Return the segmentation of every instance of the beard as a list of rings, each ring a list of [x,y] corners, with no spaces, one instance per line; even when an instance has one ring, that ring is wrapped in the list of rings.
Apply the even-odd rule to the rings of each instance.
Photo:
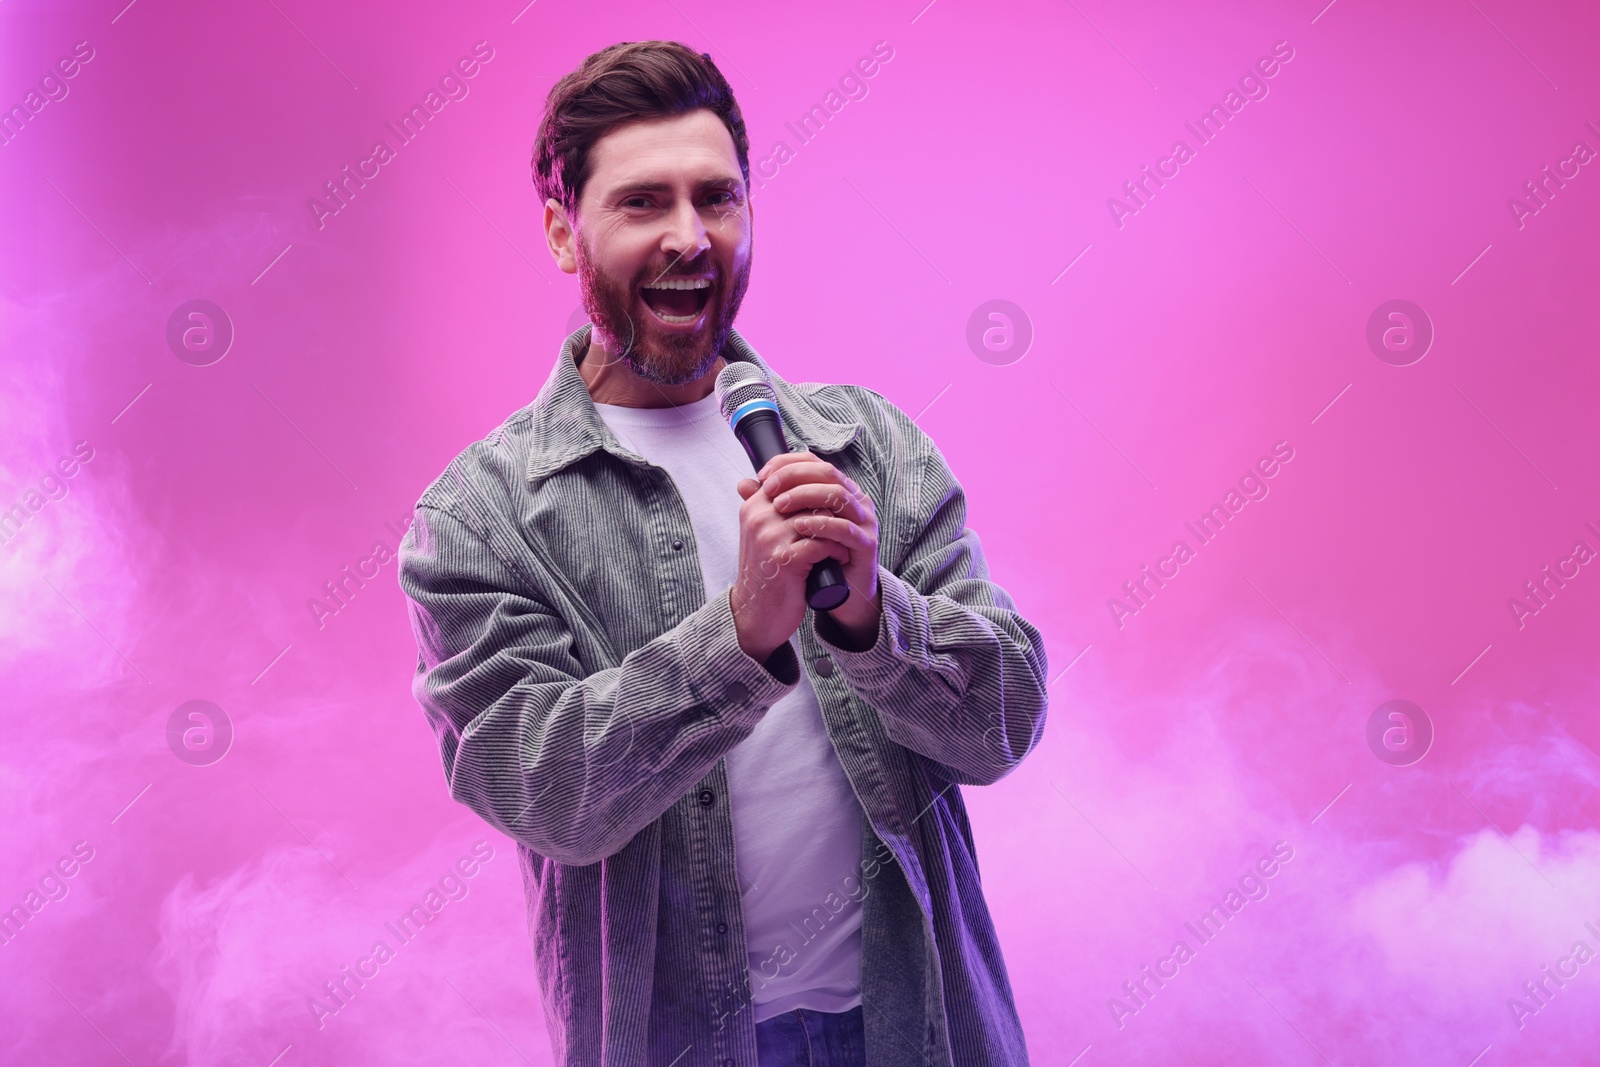
[[[608,355],[629,367],[638,376],[661,385],[681,385],[704,376],[721,355],[748,284],[751,262],[749,256],[733,279],[726,277],[712,259],[709,248],[694,261],[667,261],[649,266],[631,279],[618,279],[596,268],[581,235],[576,256],[582,303],[593,325],[606,336]],[[664,276],[709,276],[712,282],[704,326],[692,334],[662,331],[639,294],[642,285]]]

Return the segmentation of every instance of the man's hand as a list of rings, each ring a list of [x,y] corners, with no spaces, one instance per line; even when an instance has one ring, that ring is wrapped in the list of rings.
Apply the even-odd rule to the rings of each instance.
[[[880,607],[877,578],[878,523],[872,502],[847,475],[812,453],[802,452],[774,456],[753,479],[742,479],[737,488],[742,498],[739,576],[732,591],[731,603],[742,649],[753,659],[763,660],[798,628],[806,610],[805,581],[813,565],[825,557],[838,560],[852,595],[829,615],[858,646],[870,646],[879,626]]]

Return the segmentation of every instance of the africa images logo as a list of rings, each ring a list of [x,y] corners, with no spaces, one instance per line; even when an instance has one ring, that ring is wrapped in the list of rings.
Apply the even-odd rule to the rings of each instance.
[[[349,164],[344,165],[338,177],[324,182],[325,196],[312,196],[307,202],[313,228],[319,231],[325,227],[327,219],[342,212],[369,180],[377,178],[383,168],[398,157],[397,147],[409,145],[451,101],[464,101],[470,93],[469,79],[476,77],[495,56],[494,49],[485,41],[475,42],[472,54],[458,59],[454,66],[439,78],[437,88],[429,88],[419,103],[415,103],[398,119],[398,126],[393,122],[384,123],[398,144],[392,147],[386,138],[375,141],[368,156],[357,161],[353,171]]]
[[[1181,573],[1183,567],[1197,557],[1199,549],[1211,543],[1248,503],[1266,499],[1271,490],[1269,482],[1296,456],[1293,447],[1284,439],[1274,443],[1270,456],[1263,455],[1240,476],[1236,488],[1229,487],[1218,502],[1214,502],[1193,521],[1185,521],[1184,526],[1196,543],[1192,546],[1183,536],[1176,539],[1167,555],[1157,559],[1153,570],[1149,564],[1143,565],[1139,574],[1123,583],[1123,595],[1107,598],[1107,608],[1119,631],[1126,625],[1126,621],[1148,607],[1158,591]]]
[[[1168,155],[1157,160],[1153,171],[1149,164],[1142,165],[1142,176],[1123,182],[1124,200],[1114,196],[1107,199],[1107,208],[1118,230],[1124,229],[1127,219],[1143,210],[1157,191],[1179,175],[1181,168],[1196,157],[1197,149],[1211,143],[1249,102],[1265,100],[1270,91],[1268,80],[1276,76],[1295,56],[1294,50],[1285,39],[1274,43],[1271,55],[1262,56],[1237,81],[1237,88],[1230,87],[1223,95],[1221,103],[1214,104],[1195,121],[1183,123],[1197,143],[1192,147],[1183,137],[1175,140]]]

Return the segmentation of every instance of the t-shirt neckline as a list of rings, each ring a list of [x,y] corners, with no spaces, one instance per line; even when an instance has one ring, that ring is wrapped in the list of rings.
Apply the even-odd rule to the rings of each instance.
[[[655,427],[672,426],[703,421],[720,416],[717,394],[713,391],[703,398],[685,404],[650,408],[609,404],[596,402],[595,406],[608,422],[618,422],[626,425]]]

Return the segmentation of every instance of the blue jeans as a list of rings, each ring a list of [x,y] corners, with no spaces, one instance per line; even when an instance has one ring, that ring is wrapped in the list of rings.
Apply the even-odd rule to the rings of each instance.
[[[858,1006],[842,1013],[830,1013],[807,1009],[797,1009],[759,1022],[756,1026],[759,1067],[866,1067],[863,1010]]]

